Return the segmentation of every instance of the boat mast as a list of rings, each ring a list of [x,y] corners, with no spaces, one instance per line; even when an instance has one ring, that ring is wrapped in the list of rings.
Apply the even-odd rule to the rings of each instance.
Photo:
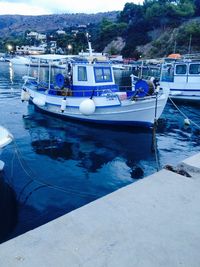
[[[91,43],[89,40],[90,35],[88,34],[90,33],[86,33],[86,37],[88,42],[88,49],[87,49],[89,52],[89,57],[92,57],[93,55]]]
[[[51,76],[51,59],[49,62],[49,76],[48,89],[50,90]]]

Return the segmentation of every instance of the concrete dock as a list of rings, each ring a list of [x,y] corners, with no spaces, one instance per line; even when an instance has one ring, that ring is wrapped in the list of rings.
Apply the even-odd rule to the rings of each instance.
[[[165,169],[102,198],[61,217],[38,228],[0,245],[0,267],[7,267],[79,267],[165,267],[200,267],[200,153],[180,163],[176,168],[179,173],[187,173],[192,177],[187,177]]]

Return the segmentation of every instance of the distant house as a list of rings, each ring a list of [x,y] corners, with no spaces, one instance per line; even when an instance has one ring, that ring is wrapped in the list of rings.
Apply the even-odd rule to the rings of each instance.
[[[86,29],[87,27],[87,25],[83,24],[79,24],[78,27],[80,29]]]
[[[55,52],[56,54],[57,46],[57,42],[55,41],[51,41],[49,42],[50,48],[50,53],[54,54]]]
[[[55,32],[59,35],[65,35],[67,33],[63,30],[58,30]]]
[[[47,38],[46,34],[38,34],[37,39],[38,40],[39,40],[43,41],[47,39]]]
[[[28,38],[32,39],[30,38],[42,41],[46,40],[47,36],[46,38],[46,34],[42,34],[35,32],[31,31],[33,32],[31,32],[27,34],[27,38]]]
[[[71,33],[76,34],[80,31],[77,30],[71,30]]]
[[[33,38],[37,39],[38,33],[36,32],[31,31],[31,32],[27,34],[27,38]]]

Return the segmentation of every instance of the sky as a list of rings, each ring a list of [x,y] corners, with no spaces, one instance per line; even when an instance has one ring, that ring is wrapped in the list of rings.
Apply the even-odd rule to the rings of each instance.
[[[55,14],[58,13],[93,13],[111,11],[122,10],[126,2],[131,2],[137,4],[142,4],[143,0],[135,0],[131,1],[127,0],[4,0],[0,0],[0,15],[10,14],[33,15]]]

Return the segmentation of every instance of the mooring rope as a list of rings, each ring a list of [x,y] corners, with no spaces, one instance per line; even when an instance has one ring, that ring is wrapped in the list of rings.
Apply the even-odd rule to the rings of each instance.
[[[152,149],[155,154],[155,158],[157,166],[157,171],[161,170],[160,169],[160,166],[158,154],[157,143],[156,137],[157,123],[157,113],[158,97],[158,93],[156,93],[155,109],[154,122],[153,128],[152,139]]]
[[[181,111],[171,98],[170,96],[169,99],[174,106],[180,113],[184,118],[189,119],[189,121],[193,124],[199,129],[200,129],[200,126],[194,122],[194,121],[189,118],[188,117],[186,114]]]

